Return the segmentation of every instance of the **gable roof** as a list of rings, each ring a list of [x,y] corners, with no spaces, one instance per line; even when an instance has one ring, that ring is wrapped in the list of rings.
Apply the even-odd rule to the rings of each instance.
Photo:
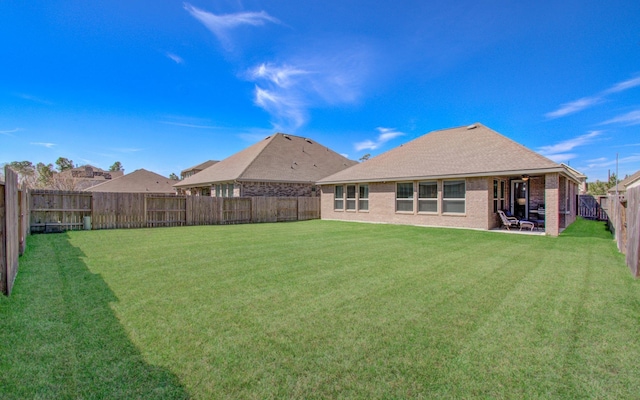
[[[175,194],[175,190],[172,185],[175,181],[150,171],[143,169],[139,169],[124,176],[85,189],[85,191],[98,192],[144,193],[158,193]]]
[[[208,160],[204,162],[199,164],[185,169],[181,171],[182,176],[184,173],[195,170],[201,171],[214,164],[218,162],[220,162],[216,160]]]
[[[307,183],[312,183],[324,177],[335,173],[358,163],[350,160],[312,140],[297,136],[277,133],[209,167],[202,171],[175,184],[174,187],[196,187],[219,182],[240,181],[267,182]]]
[[[320,180],[319,184],[355,182],[371,182],[447,178],[471,176],[484,176],[510,174],[535,174],[549,172],[562,172],[566,174],[573,175],[559,164],[521,145],[481,124],[477,123],[472,125],[435,131],[429,133],[350,168]]]
[[[615,193],[616,191],[616,187],[618,192],[626,192],[628,186],[638,179],[640,179],[640,170],[629,176],[619,182],[607,191],[610,193]]]

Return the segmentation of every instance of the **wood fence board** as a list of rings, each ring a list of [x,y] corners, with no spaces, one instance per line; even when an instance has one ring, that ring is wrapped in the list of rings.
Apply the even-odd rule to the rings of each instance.
[[[30,227],[32,232],[62,231],[72,229],[84,229],[84,216],[91,216],[93,229],[125,229],[129,228],[250,223],[302,220],[320,218],[320,198],[262,197],[224,198],[204,196],[184,196],[138,193],[80,192],[45,191],[36,190],[31,192],[29,201],[31,220]]]
[[[298,198],[284,197],[279,197],[277,200],[277,221],[280,222],[289,221],[293,221],[297,220],[298,216]]]
[[[0,293],[6,294],[6,241],[5,239],[6,235],[5,228],[6,230],[5,222],[6,218],[5,205],[5,185],[0,182]]]
[[[4,206],[4,251],[4,265],[3,282],[2,287],[5,294],[10,295],[18,270],[18,259],[20,251],[19,216],[18,187],[18,177],[16,173],[8,167],[5,167]]]
[[[626,211],[627,223],[627,227],[626,231],[628,236],[626,241],[627,245],[626,257],[626,261],[634,277],[640,277],[640,201],[640,186],[628,189],[626,194],[627,198],[627,207]]]

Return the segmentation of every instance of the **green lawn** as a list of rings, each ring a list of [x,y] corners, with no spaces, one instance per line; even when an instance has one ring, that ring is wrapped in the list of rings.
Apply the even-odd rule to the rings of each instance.
[[[318,221],[270,224],[76,232],[30,236],[12,297],[0,299],[0,398],[246,398],[637,398],[640,393],[640,283],[631,276],[603,223],[579,220],[557,238],[461,230]]]

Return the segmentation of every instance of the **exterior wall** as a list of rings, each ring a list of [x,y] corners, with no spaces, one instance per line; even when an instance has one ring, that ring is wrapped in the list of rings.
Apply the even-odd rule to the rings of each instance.
[[[312,184],[290,183],[264,182],[242,182],[237,184],[239,192],[237,196],[250,197],[268,196],[269,197],[315,197],[318,192],[316,186]],[[234,190],[234,196],[236,196],[235,188]]]
[[[554,236],[558,236],[560,227],[559,222],[559,173],[550,173],[545,175],[545,230],[548,235]]]
[[[545,176],[537,176],[535,177],[531,177],[529,181],[529,210],[536,210],[541,207],[545,208]]]
[[[492,178],[467,178],[465,192],[465,214],[442,213],[442,180],[437,180],[438,196],[438,212],[432,213],[418,212],[418,202],[416,192],[417,182],[414,182],[413,212],[396,212],[396,182],[378,183],[369,183],[369,211],[350,211],[334,209],[334,185],[325,185],[321,187],[321,218],[331,220],[357,221],[368,222],[443,227],[455,227],[479,229],[485,230],[493,226],[492,203],[492,194],[489,189]]]

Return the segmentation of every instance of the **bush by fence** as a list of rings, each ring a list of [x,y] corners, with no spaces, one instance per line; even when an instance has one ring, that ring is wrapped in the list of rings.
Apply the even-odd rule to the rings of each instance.
[[[221,198],[201,196],[183,196],[135,193],[110,193],[34,190],[30,192],[31,203],[31,232],[50,232],[85,229],[86,217],[90,217],[92,229],[118,229],[152,227],[166,227],[192,225],[209,225],[290,221],[316,219],[320,217],[320,198],[263,197]]]

